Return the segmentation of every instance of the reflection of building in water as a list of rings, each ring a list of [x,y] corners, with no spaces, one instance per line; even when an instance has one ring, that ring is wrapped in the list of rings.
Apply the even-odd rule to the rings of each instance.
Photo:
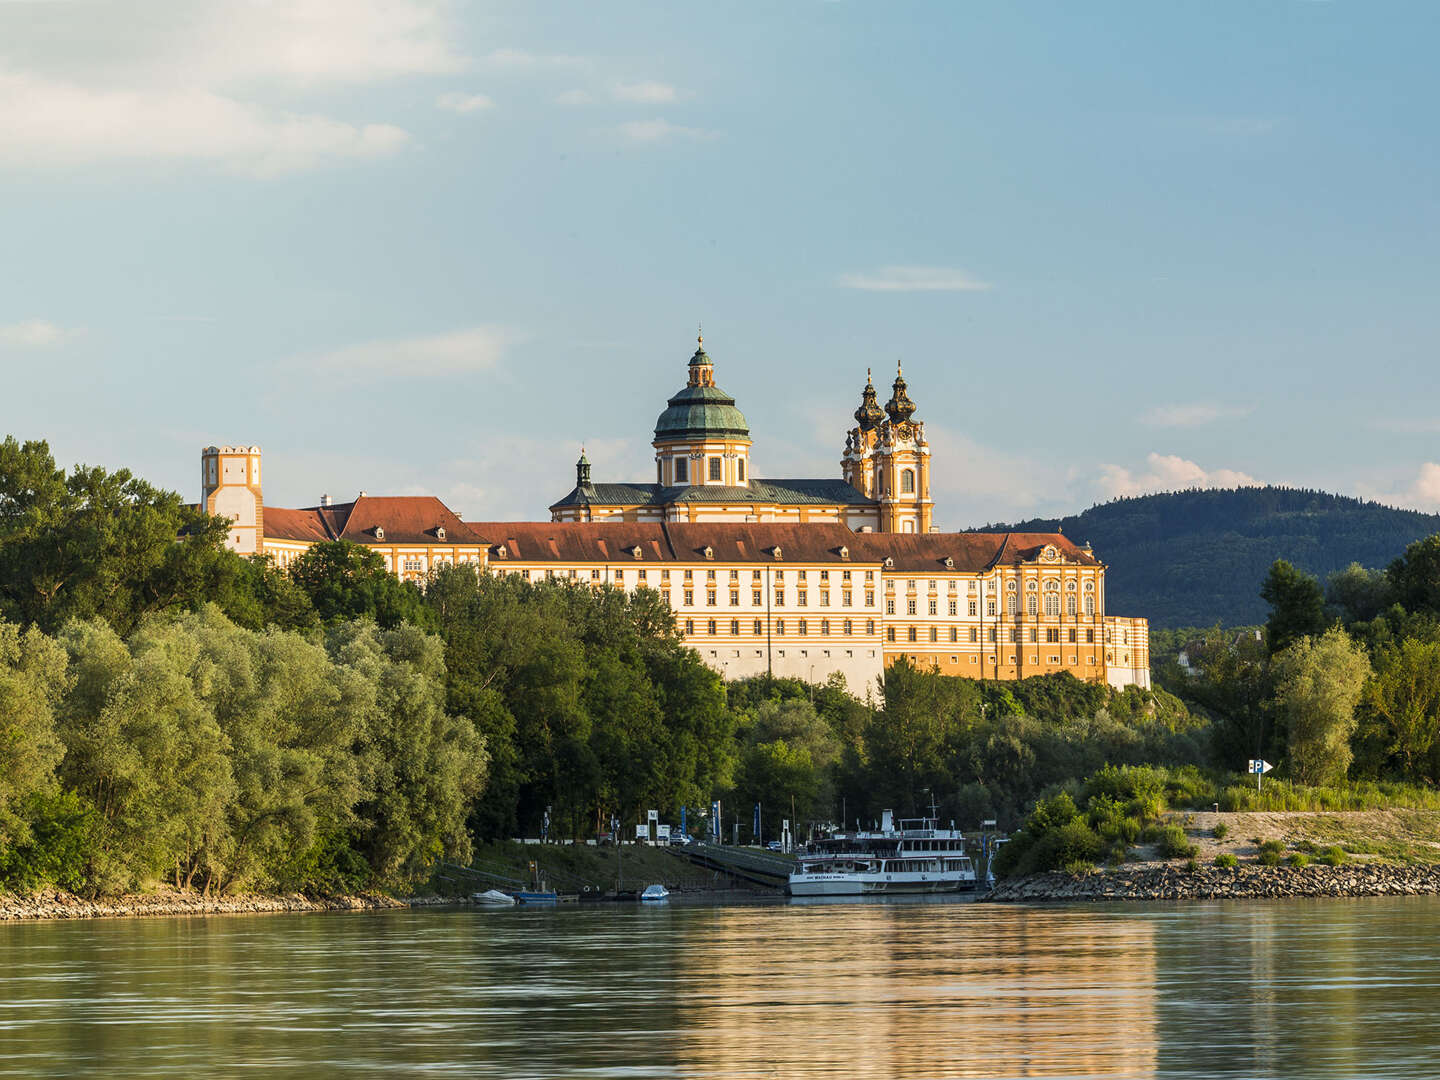
[[[720,909],[680,951],[676,972],[693,990],[685,1011],[686,1027],[678,1042],[677,1066],[719,1076],[968,1077],[1146,1076],[1156,1069],[1156,973],[1153,923],[1125,915],[983,906],[943,902],[792,905],[783,910]]]

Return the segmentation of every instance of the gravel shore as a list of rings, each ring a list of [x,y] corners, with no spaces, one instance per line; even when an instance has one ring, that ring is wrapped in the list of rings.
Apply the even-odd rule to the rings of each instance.
[[[1409,866],[1382,864],[1356,864],[1339,866],[1313,865],[1302,867],[1240,866],[1230,870],[1204,865],[1193,871],[1176,866],[1104,870],[1081,875],[1048,873],[1001,881],[980,899],[986,902],[1027,902],[1066,901],[1079,902],[1236,899],[1274,899],[1312,897],[1353,897],[1399,895],[1428,895],[1440,893],[1440,866]]]
[[[87,900],[64,892],[44,891],[30,896],[0,896],[0,921],[124,917],[332,911],[399,908],[434,902],[425,897],[405,902],[381,894],[311,899],[298,894],[270,896],[250,895],[217,898],[191,893],[171,891],[94,900]]]

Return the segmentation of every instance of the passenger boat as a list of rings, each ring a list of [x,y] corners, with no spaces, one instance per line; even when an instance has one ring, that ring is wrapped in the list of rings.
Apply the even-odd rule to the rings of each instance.
[[[788,893],[793,896],[883,895],[946,892],[976,888],[977,873],[966,851],[962,833],[952,828],[940,828],[936,818],[902,819],[896,828],[892,811],[886,810],[879,831],[837,832],[810,843],[798,858],[796,868],[788,877]]]

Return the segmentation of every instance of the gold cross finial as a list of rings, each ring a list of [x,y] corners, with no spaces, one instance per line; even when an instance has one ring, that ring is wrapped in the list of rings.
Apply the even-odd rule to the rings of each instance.
[[[903,376],[901,361],[897,358],[897,378]]]
[[[697,344],[703,347],[703,327],[697,323]]]

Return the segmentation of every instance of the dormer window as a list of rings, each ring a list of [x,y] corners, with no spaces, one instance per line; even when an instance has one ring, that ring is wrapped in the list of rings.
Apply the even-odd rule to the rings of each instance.
[[[946,556],[944,560],[944,564],[947,569],[953,569],[955,564],[954,563],[954,559],[950,556]]]
[[[838,551],[839,557],[843,560],[848,560],[850,555],[848,547],[844,546],[841,546]]]
[[[446,539],[446,529],[442,526],[437,526],[435,533],[436,539],[443,541]]]
[[[703,557],[708,560],[713,560],[714,556],[714,551],[713,547],[707,545],[703,550]]]
[[[383,527],[377,525],[373,530],[373,535],[377,541],[384,541],[385,537],[385,532]]]
[[[886,556],[883,566],[887,569],[894,569],[894,562],[893,557]]]
[[[772,548],[772,555],[774,559],[778,561],[783,558],[781,546],[777,545]]]
[[[635,560],[641,560],[643,556],[643,551],[641,546],[637,544],[630,549],[630,552]]]
[[[508,558],[508,550],[506,546],[502,544],[497,547],[496,552],[496,556],[501,559],[505,559]]]

